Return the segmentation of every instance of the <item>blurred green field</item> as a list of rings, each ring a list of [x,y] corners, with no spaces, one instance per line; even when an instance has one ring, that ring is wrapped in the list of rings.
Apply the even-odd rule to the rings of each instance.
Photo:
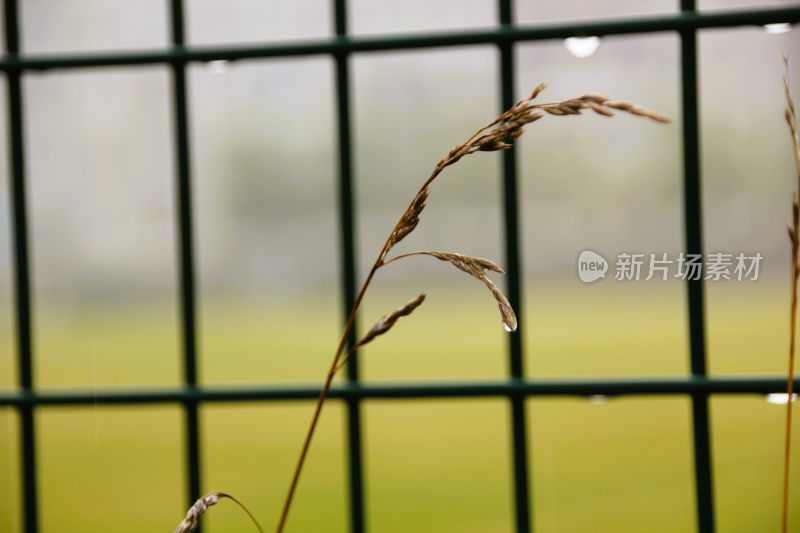
[[[621,397],[597,405],[582,398],[540,398],[529,401],[533,512],[538,532],[679,532],[695,530],[690,405],[686,397]],[[512,530],[509,406],[500,399],[368,401],[364,407],[368,526],[375,532],[507,532]],[[181,439],[182,416],[178,407],[89,407],[47,407],[37,418],[43,531],[172,531],[184,511],[184,466]],[[606,284],[588,287],[548,285],[528,287],[522,332],[528,352],[527,369],[534,376],[680,375],[687,369],[683,287],[670,284]],[[179,382],[178,347],[173,302],[152,305],[129,305],[122,309],[88,304],[67,309],[42,307],[37,323],[37,382],[47,388],[170,385]],[[335,341],[339,317],[335,294],[276,304],[229,299],[204,299],[201,316],[201,377],[207,383],[319,382]],[[452,287],[422,287],[431,294],[424,307],[370,347],[363,356],[364,379],[385,380],[501,377],[506,370],[505,339],[494,305],[477,283]],[[273,524],[313,406],[306,401],[274,404],[215,404],[202,407],[203,487],[232,492],[251,507],[269,530]],[[777,530],[784,410],[755,395],[714,397],[711,404],[718,530],[726,533]],[[708,285],[709,360],[713,373],[782,373],[785,356],[786,304],[781,285]],[[347,531],[345,414],[339,402],[327,405],[290,520],[288,531]],[[0,409],[0,531],[19,531],[17,423],[13,410]],[[362,315],[366,324],[415,295],[413,290],[378,289]],[[220,504],[207,517],[208,531],[253,531],[231,505]],[[4,319],[0,350],[0,387],[14,384],[10,323]],[[800,495],[800,461],[794,461],[793,491]],[[793,530],[800,528],[800,505],[792,509]]]

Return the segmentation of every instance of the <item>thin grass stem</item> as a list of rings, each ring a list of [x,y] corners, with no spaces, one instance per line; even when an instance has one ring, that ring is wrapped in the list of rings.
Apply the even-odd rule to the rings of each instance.
[[[789,85],[788,60],[784,55],[784,89],[786,101],[785,118],[790,132],[796,176],[796,188],[792,198],[792,223],[788,230],[791,243],[791,273],[790,335],[789,358],[787,376],[787,402],[785,427],[782,503],[781,526],[782,533],[788,533],[788,522],[792,428],[795,365],[796,355],[796,340],[798,297],[798,279],[800,275],[800,202],[800,151],[794,102],[791,96]]]

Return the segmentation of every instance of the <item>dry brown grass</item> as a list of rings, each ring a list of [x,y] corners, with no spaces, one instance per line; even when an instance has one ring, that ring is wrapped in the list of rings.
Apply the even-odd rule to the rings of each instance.
[[[383,244],[358,293],[343,330],[321,389],[289,486],[276,529],[277,533],[283,531],[304,464],[325,401],[336,373],[344,367],[355,350],[389,331],[400,317],[411,315],[423,302],[426,295],[421,295],[377,321],[364,337],[349,350],[344,349],[366,292],[379,269],[399,260],[413,256],[430,256],[449,263],[484,283],[492,294],[499,308],[504,328],[511,333],[517,329],[517,319],[511,304],[499,288],[488,276],[488,271],[503,274],[503,269],[490,260],[447,251],[433,251],[413,252],[387,259],[389,251],[417,228],[429,197],[431,185],[445,168],[476,152],[487,152],[507,150],[513,146],[513,141],[523,133],[525,125],[535,122],[548,115],[561,117],[579,115],[586,109],[609,118],[619,111],[667,124],[668,119],[654,112],[626,102],[613,101],[601,96],[590,94],[558,102],[537,104],[533,102],[547,86],[539,84],[528,97],[520,101],[488,124],[482,127],[465,141],[451,149],[437,164],[414,196]],[[195,502],[175,533],[188,533],[194,529],[205,510],[223,497],[239,502],[227,494],[212,492]],[[257,523],[244,506],[240,505],[251,517]]]
[[[502,269],[489,260],[443,251],[415,252],[387,259],[389,251],[416,229],[429,198],[430,186],[445,168],[478,151],[489,152],[511,149],[514,139],[523,134],[524,126],[541,119],[546,115],[563,116],[580,115],[583,110],[589,110],[607,117],[613,116],[615,110],[664,123],[670,122],[667,118],[634,104],[610,100],[601,96],[590,94],[558,102],[538,104],[533,102],[547,86],[539,84],[528,97],[520,101],[488,124],[478,130],[464,142],[454,147],[437,164],[414,196],[383,244],[356,297],[353,308],[346,322],[320,393],[287,493],[276,530],[281,533],[284,528],[303,466],[316,428],[323,405],[329,393],[334,376],[345,364],[354,350],[344,351],[345,345],[366,292],[378,270],[392,262],[415,255],[429,255],[448,262],[482,281],[489,289],[498,304],[505,329],[513,333],[517,327],[517,320],[511,305],[498,287],[487,275],[487,270],[502,273]],[[402,308],[380,320],[356,346],[366,343],[388,330],[399,317],[409,314],[421,304],[425,297],[421,296]]]
[[[196,529],[201,517],[209,507],[218,503],[220,499],[229,499],[241,508],[250,518],[260,533],[263,533],[263,530],[255,518],[245,506],[234,497],[228,494],[217,491],[213,491],[203,496],[196,501],[188,511],[185,517],[176,528],[174,533],[190,533]]]
[[[798,140],[798,134],[795,108],[789,87],[788,60],[784,55],[784,89],[786,101],[786,107],[784,115],[790,132],[796,175],[796,183],[797,189],[793,192],[792,201],[792,224],[787,228],[791,244],[791,272],[790,336],[789,359],[787,377],[787,403],[785,433],[783,483],[782,502],[782,533],[788,533],[788,511],[791,445],[793,403],[792,399],[794,393],[793,386],[795,363],[798,292],[797,282],[800,275],[800,258],[797,254],[800,250],[800,206],[798,197],[800,196],[800,144]]]

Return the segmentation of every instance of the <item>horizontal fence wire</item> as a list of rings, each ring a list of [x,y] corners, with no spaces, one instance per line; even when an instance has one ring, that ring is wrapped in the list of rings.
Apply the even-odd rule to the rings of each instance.
[[[586,35],[603,36],[747,26],[759,26],[772,23],[795,23],[800,21],[800,7],[752,10],[734,10],[719,12],[679,13],[636,18],[632,17],[550,24],[506,26],[478,30],[361,37],[352,36],[269,44],[230,46],[175,46],[164,49],[123,52],[52,54],[21,54],[7,53],[0,61],[0,70],[4,71],[126,66],[141,64],[158,64],[178,62],[203,62],[215,60],[234,60],[364,52],[375,52],[451,46],[460,46],[555,39]]]
[[[457,381],[453,380],[400,383],[383,382],[379,383],[337,384],[332,386],[329,397],[336,399],[360,398],[366,399],[477,397],[562,397],[616,396],[690,395],[695,393],[718,394],[748,394],[761,395],[786,392],[786,378],[781,376],[749,377],[645,377],[625,379],[560,379],[534,380],[530,379],[506,380]],[[257,400],[315,400],[320,392],[319,384],[293,385],[282,386],[206,386],[190,388],[131,389],[117,388],[111,389],[0,392],[0,407],[34,405],[48,406],[177,403],[191,401],[202,402],[237,402]],[[794,378],[795,387],[800,387],[800,378]]]

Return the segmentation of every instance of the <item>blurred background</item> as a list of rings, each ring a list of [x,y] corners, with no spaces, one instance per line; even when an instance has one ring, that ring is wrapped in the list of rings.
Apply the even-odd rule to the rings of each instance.
[[[590,57],[577,57],[559,40],[516,44],[517,93],[520,98],[543,80],[551,83],[542,100],[559,100],[591,92],[647,106],[675,119],[668,127],[627,116],[546,119],[530,127],[518,144],[525,300],[520,327],[529,377],[674,376],[689,372],[685,285],[672,281],[580,283],[574,266],[579,252],[590,247],[612,260],[618,252],[675,253],[683,249],[679,38],[675,33],[606,37]],[[35,385],[44,389],[173,386],[180,384],[172,111],[169,70],[166,65],[28,73],[23,79],[34,305]],[[199,300],[199,363],[201,384],[319,383],[324,374],[341,324],[334,65],[327,55],[302,58],[190,64],[188,78]],[[712,374],[784,374],[788,320],[788,223],[793,167],[783,112],[781,51],[790,53],[793,92],[798,99],[799,30],[775,33],[752,27],[698,32],[705,250],[763,254],[759,281],[706,283],[708,362]],[[599,403],[580,399],[536,399],[529,402],[532,509],[539,532],[695,530],[690,402],[685,397],[631,397]],[[353,55],[351,70],[359,273],[365,272],[395,221],[438,159],[499,112],[499,52],[490,45]],[[508,404],[502,400],[366,401],[364,415],[368,527],[376,532],[508,532],[513,526]],[[171,531],[185,512],[182,418],[178,407],[42,407],[37,418],[42,531]],[[361,314],[362,328],[422,291],[430,296],[424,307],[362,353],[362,376],[369,381],[505,377],[507,371],[506,339],[495,305],[483,287],[438,261],[415,258],[380,273]],[[203,488],[225,490],[245,502],[268,528],[273,524],[310,415],[311,402],[250,405],[216,404],[201,407]],[[751,532],[778,528],[784,409],[756,395],[711,398],[712,436],[718,525],[721,532]],[[20,3],[22,50],[31,54],[160,48],[168,45],[167,7],[163,0],[26,0]],[[450,168],[435,184],[421,225],[397,250],[444,249],[503,261],[500,157],[480,153]],[[330,1],[185,0],[190,45],[253,43],[331,37]],[[288,529],[296,531],[347,531],[345,410],[330,402],[306,468]],[[496,26],[495,0],[350,0],[348,25],[355,36]],[[0,389],[16,388],[6,127],[0,138]],[[677,12],[675,0],[515,1],[517,24]],[[17,416],[11,408],[0,408],[0,531],[20,531]],[[208,531],[250,531],[248,524],[231,506],[220,505],[207,517]],[[698,0],[700,10],[797,5],[798,0]],[[791,518],[800,529],[800,508]]]

